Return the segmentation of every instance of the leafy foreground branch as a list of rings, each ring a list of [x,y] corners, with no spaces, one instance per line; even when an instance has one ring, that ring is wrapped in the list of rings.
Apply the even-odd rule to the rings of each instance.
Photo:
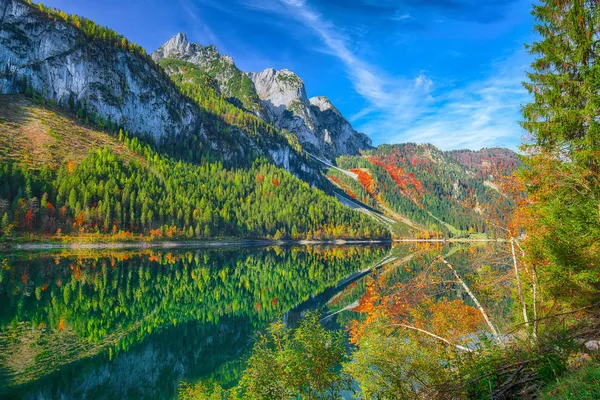
[[[308,313],[297,329],[293,330],[285,327],[282,322],[273,323],[258,339],[237,387],[226,391],[215,381],[201,382],[193,386],[183,384],[179,394],[182,399],[295,399],[299,396],[305,399],[340,399],[341,392],[350,389],[351,379],[348,374],[339,370],[339,365],[346,360],[345,338],[342,332],[331,332],[322,327],[319,321],[321,316],[317,313]]]

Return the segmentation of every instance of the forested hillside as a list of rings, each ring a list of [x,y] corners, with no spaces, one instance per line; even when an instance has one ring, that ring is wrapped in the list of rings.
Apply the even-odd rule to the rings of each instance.
[[[7,38],[1,45],[7,61],[0,77],[4,92],[20,92],[28,97],[3,95],[2,136],[2,184],[0,196],[0,226],[4,237],[27,233],[58,235],[107,235],[120,239],[132,239],[135,233],[148,237],[207,238],[228,236],[259,238],[357,238],[388,237],[384,228],[299,179],[322,186],[324,181],[293,135],[278,129],[227,101],[210,76],[185,63],[165,60],[164,67],[177,72],[173,82],[162,67],[154,63],[144,50],[122,36],[87,19],[18,0],[3,0],[5,12],[1,33]],[[39,57],[40,52],[57,53],[35,69],[19,66]],[[63,69],[72,65],[79,75],[65,81]],[[81,86],[73,82],[86,82],[92,89],[80,94]],[[53,37],[49,47],[44,40]]]
[[[0,202],[1,228],[4,236],[11,236],[15,233],[62,234],[109,234],[118,239],[130,239],[134,233],[151,237],[206,238],[229,236],[259,238],[379,238],[388,236],[385,229],[365,216],[342,205],[333,198],[264,160],[258,160],[249,168],[229,170],[216,161],[197,164],[175,159],[154,150],[148,145],[124,132],[103,132],[54,107],[44,107],[18,95],[2,95],[0,115],[1,171]]]
[[[278,166],[286,169],[312,183],[318,183],[321,177],[300,152],[295,138],[264,124],[251,129],[242,129],[242,123],[230,119],[231,109],[218,106],[226,100],[220,94],[209,103],[197,102],[182,93],[161,67],[156,64],[144,50],[121,35],[88,19],[20,0],[0,0],[0,9],[4,10],[0,32],[0,86],[3,93],[27,93],[70,109],[83,118],[111,129],[122,128],[152,144],[162,152],[192,162],[198,162],[207,157],[217,158],[229,167],[248,167],[258,158],[266,158]],[[235,108],[234,114],[242,110]]]
[[[354,174],[356,179],[333,169],[329,170],[329,178],[350,196],[372,207],[379,208],[400,221],[411,222],[417,227],[409,227],[412,232],[419,235],[464,236],[476,233],[494,234],[486,220],[491,218],[487,209],[499,202],[507,202],[495,183],[503,177],[512,174],[521,163],[516,153],[507,149],[485,149],[477,152],[471,151],[444,152],[431,145],[407,144],[383,145],[360,156],[343,156],[337,159],[338,166]]]

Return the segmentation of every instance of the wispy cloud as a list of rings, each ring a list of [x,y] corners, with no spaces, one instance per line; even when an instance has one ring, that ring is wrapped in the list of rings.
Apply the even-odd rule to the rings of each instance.
[[[367,133],[376,134],[381,142],[405,142],[432,143],[444,149],[466,148],[477,149],[484,147],[501,146],[516,148],[520,141],[522,131],[518,123],[520,119],[520,106],[529,100],[527,93],[521,84],[529,61],[528,57],[523,50],[516,50],[513,54],[498,60],[491,66],[486,78],[468,83],[463,86],[455,88],[443,88],[431,94],[427,104],[420,115],[404,118],[401,110],[394,107],[383,107],[379,115],[361,126]],[[418,96],[412,99],[417,102],[421,100]]]
[[[425,71],[413,78],[392,76],[361,59],[352,50],[352,42],[341,30],[304,0],[280,0],[276,2],[261,0],[243,0],[248,7],[282,14],[312,31],[320,40],[326,51],[341,60],[357,93],[367,100],[369,104],[365,109],[354,114],[351,119],[359,129],[369,134],[379,142],[423,142],[432,143],[445,149],[460,148],[476,149],[499,145],[517,148],[521,131],[518,125],[520,104],[526,102],[526,92],[521,86],[524,68],[527,64],[527,58],[522,50],[516,50],[514,54],[491,65],[486,78],[468,83],[456,88],[445,85],[437,85]],[[409,14],[397,14],[400,19],[409,19]]]
[[[401,21],[409,19],[413,18],[412,17],[409,13],[397,11],[391,18],[392,20]]]
[[[391,104],[406,110],[415,106],[411,100],[412,92],[419,93],[426,98],[432,83],[423,73],[414,79],[410,79],[387,77],[385,73],[356,56],[349,45],[349,38],[342,34],[340,29],[318,12],[312,9],[305,0],[279,0],[279,7],[273,5],[273,2],[267,2],[260,0],[246,0],[245,4],[250,7],[284,14],[288,17],[294,19],[313,32],[321,41],[327,52],[336,57],[343,63],[356,91],[373,105],[369,109],[377,110],[387,107]]]

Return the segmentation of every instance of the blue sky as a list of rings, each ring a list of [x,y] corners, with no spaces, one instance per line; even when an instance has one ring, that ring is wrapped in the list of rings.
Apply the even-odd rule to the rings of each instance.
[[[432,143],[444,149],[502,146],[517,149],[523,133],[518,124],[521,105],[529,100],[521,85],[530,61],[522,44],[533,39],[529,0],[186,0],[161,1],[157,0],[46,0],[43,4],[90,18],[123,34],[151,52],[178,32],[186,32],[190,40],[204,45],[215,44],[222,53],[232,56],[239,68],[245,71],[260,71],[268,67],[291,69],[304,79],[309,97],[325,94],[351,122],[355,128],[370,135],[374,144],[407,142]]]

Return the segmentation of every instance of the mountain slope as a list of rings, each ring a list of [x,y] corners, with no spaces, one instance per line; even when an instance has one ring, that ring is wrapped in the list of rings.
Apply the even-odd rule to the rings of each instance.
[[[371,148],[371,141],[366,135],[356,132],[348,122],[331,103],[326,97],[322,96],[308,99],[302,79],[292,72],[286,69],[278,71],[267,69],[262,72],[249,74],[266,109],[270,119],[277,126],[295,133],[307,150],[329,159],[333,159],[337,156],[346,154],[355,155],[361,151]]]
[[[92,21],[17,0],[0,0],[0,66],[0,87],[3,93],[27,92],[78,111],[79,114],[109,127],[116,126],[155,142],[159,148],[174,155],[197,161],[211,154],[229,165],[249,165],[258,157],[265,157],[299,175],[304,174],[307,180],[318,179],[317,174],[298,151],[292,148],[287,137],[278,131],[268,134],[261,131],[251,132],[230,124],[211,110],[206,110],[182,94],[160,67],[139,47],[109,29],[97,26]]]
[[[480,178],[487,178],[490,174],[494,174],[500,172],[510,172],[522,166],[522,162],[515,152],[505,148],[487,148],[478,151],[466,150],[454,150],[448,152],[449,156],[459,163],[465,166]]]
[[[444,152],[431,145],[419,145],[409,143],[394,145],[383,145],[360,156],[344,156],[337,159],[338,166],[354,174],[350,176],[334,170],[328,172],[329,179],[351,196],[372,207],[382,210],[391,217],[411,227],[410,234],[422,235],[427,230],[427,236],[434,234],[445,236],[464,236],[475,233],[486,233],[488,228],[486,224],[486,209],[489,205],[505,201],[494,184],[494,180],[501,174],[509,174],[522,164],[517,154],[507,149],[484,149],[478,152],[468,150]]]
[[[247,169],[226,169],[219,163],[206,162],[200,165],[178,160],[157,152],[147,145],[120,132],[114,136],[80,120],[56,107],[43,107],[20,95],[0,95],[0,213],[2,234],[8,236],[13,229],[20,233],[60,234],[111,234],[120,239],[132,238],[135,233],[157,238],[208,238],[228,236],[256,238],[365,238],[386,237],[387,233],[381,225],[341,204],[334,198],[300,180],[289,173],[266,162],[258,162]]]
[[[151,55],[152,59],[157,63],[164,59],[176,59],[197,65],[209,76],[217,81],[219,92],[235,105],[259,116],[263,115],[262,105],[254,87],[249,77],[237,68],[231,57],[220,55],[215,45],[205,46],[189,42],[185,34],[179,33],[164,44]]]
[[[271,68],[259,73],[244,73],[237,68],[230,57],[220,55],[214,46],[204,46],[189,42],[185,34],[179,33],[168,41],[151,55],[156,62],[172,59],[188,62],[195,65],[206,74],[216,80],[219,92],[225,96],[231,103],[239,106],[262,118],[265,122],[272,123],[279,129],[288,130],[298,137],[301,144],[309,151],[331,160],[342,154],[358,154],[362,150],[371,149],[371,141],[366,135],[356,132],[348,122],[331,103],[328,99],[322,96],[308,99],[303,81],[293,72],[286,70],[276,71]]]

